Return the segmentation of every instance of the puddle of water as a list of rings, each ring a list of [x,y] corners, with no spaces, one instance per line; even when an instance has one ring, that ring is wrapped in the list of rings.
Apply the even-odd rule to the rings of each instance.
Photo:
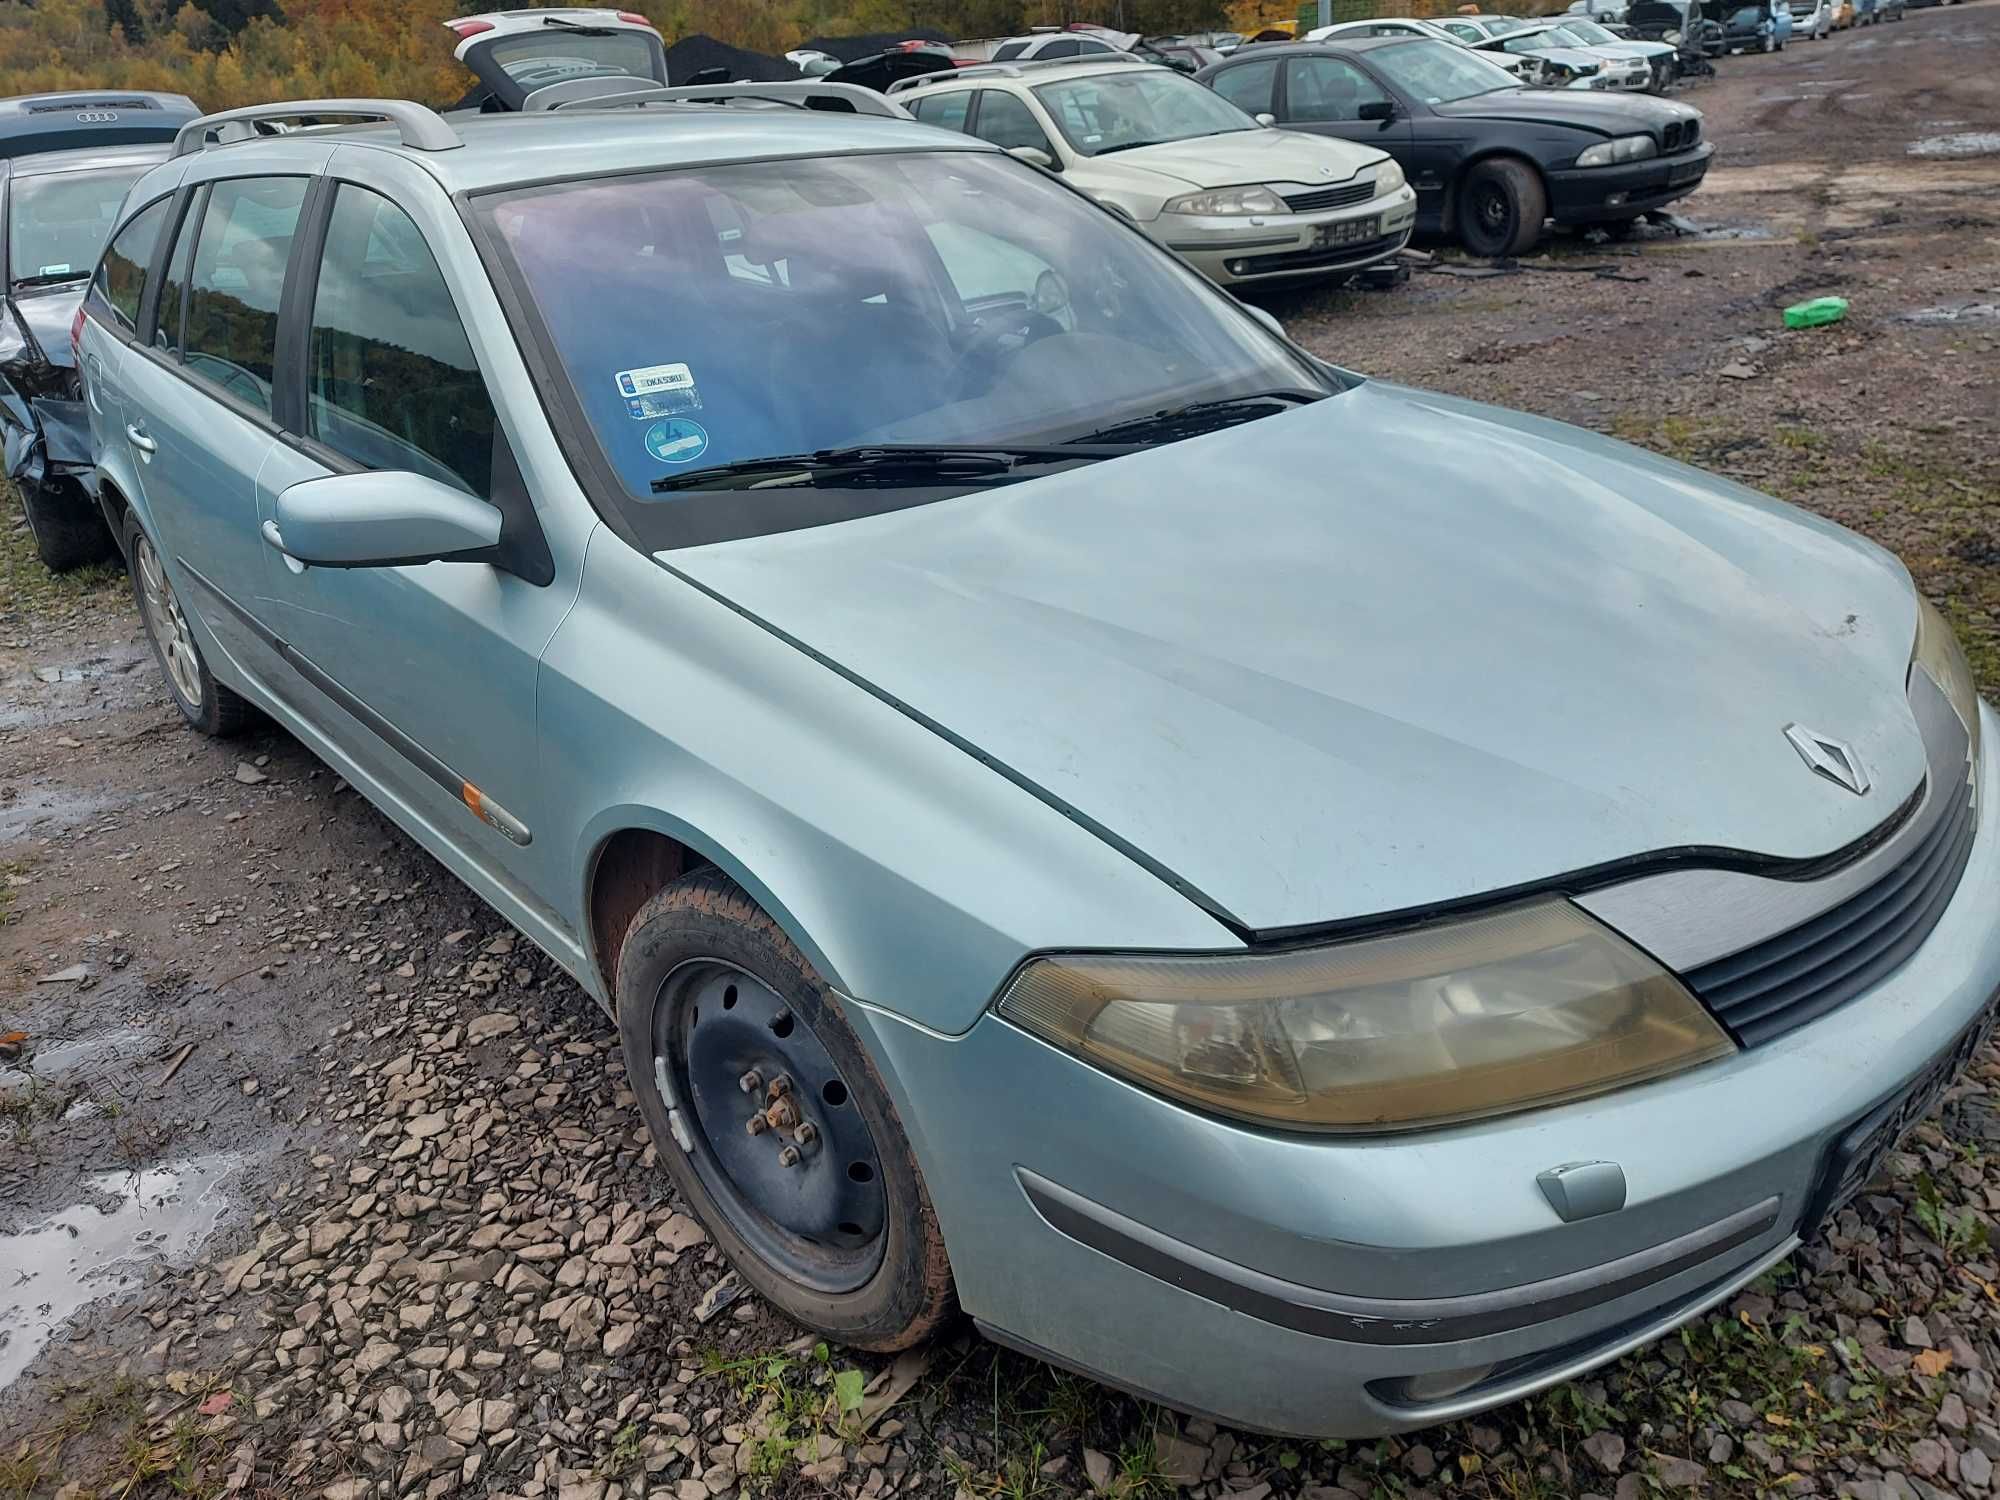
[[[40,822],[53,820],[65,828],[87,821],[97,813],[114,804],[112,798],[81,796],[49,790],[28,791],[18,801],[0,810],[0,842],[26,837]]]
[[[2000,132],[1986,131],[1971,131],[1928,137],[1910,144],[1907,148],[1907,154],[1920,157],[1942,157],[1953,158],[2000,154]]]
[[[23,1067],[0,1067],[0,1089],[27,1087],[35,1079],[52,1082],[66,1079],[86,1070],[99,1071],[112,1064],[127,1062],[150,1051],[154,1043],[149,1033],[133,1028],[117,1028],[70,1040],[38,1044],[32,1042]]]
[[[1915,310],[1902,315],[1902,320],[1920,324],[1939,323],[1955,323],[1963,321],[2000,321],[2000,302],[1970,302],[1944,305]]]
[[[94,1195],[118,1200],[109,1211],[88,1203],[69,1208],[12,1235],[0,1235],[0,1391],[12,1384],[68,1318],[92,1303],[131,1288],[154,1261],[184,1266],[218,1225],[229,1205],[223,1186],[243,1165],[243,1157],[225,1152],[137,1172],[100,1174],[88,1180]]]

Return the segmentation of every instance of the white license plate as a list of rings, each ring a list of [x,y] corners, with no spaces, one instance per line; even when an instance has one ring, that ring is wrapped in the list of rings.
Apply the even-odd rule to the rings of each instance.
[[[1363,219],[1346,221],[1318,226],[1315,235],[1314,248],[1330,248],[1365,242],[1378,238],[1380,234],[1380,219],[1374,217]]]

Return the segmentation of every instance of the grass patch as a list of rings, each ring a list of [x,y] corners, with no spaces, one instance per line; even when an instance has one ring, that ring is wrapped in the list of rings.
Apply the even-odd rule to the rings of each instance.
[[[126,570],[116,561],[98,563],[64,574],[52,574],[36,552],[32,536],[26,526],[19,496],[12,482],[0,481],[0,615],[16,611],[44,610],[110,597],[124,586]]]

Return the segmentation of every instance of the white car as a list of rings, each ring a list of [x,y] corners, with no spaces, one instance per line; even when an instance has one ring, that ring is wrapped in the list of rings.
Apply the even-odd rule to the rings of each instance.
[[[1572,16],[1562,20],[1556,29],[1586,46],[1588,50],[1613,58],[1637,59],[1645,62],[1651,73],[1651,85],[1654,92],[1662,93],[1679,77],[1678,48],[1666,42],[1622,38],[1591,18]]]
[[[536,91],[554,86],[577,87],[579,80],[601,80],[631,77],[641,83],[665,85],[669,82],[662,35],[644,17],[632,11],[565,7],[475,13],[442,23],[459,39],[453,53],[479,80],[458,106],[491,111],[521,111]]]
[[[1053,30],[1006,39],[995,48],[990,59],[995,62],[1024,62],[1079,57],[1101,57],[1118,54],[1122,50],[1103,38],[1071,31]]]
[[[1384,36],[1417,36],[1468,46],[1483,38],[1484,32],[1472,38],[1449,28],[1446,22],[1411,18],[1378,18],[1333,24],[1308,31],[1302,40],[1310,42]],[[1498,52],[1487,53],[1489,59],[1527,82],[1536,69],[1530,60]]]
[[[1518,28],[1477,45],[1476,50],[1489,57],[1512,55],[1527,61],[1535,71],[1522,75],[1541,86],[1585,90],[1648,91],[1653,85],[1652,68],[1641,58],[1610,55],[1572,35],[1562,24],[1546,23]]]
[[[1830,36],[1834,26],[1835,16],[1839,8],[1838,0],[1790,0],[1789,6],[1793,22],[1792,36],[1797,39],[1824,39]]]
[[[892,84],[889,95],[925,123],[981,137],[1046,170],[1123,216],[1218,283],[1232,285],[1349,273],[1390,257],[1405,246],[1415,223],[1416,199],[1399,166],[1378,148],[1272,128],[1183,74],[1127,57],[1117,59],[985,64]]]

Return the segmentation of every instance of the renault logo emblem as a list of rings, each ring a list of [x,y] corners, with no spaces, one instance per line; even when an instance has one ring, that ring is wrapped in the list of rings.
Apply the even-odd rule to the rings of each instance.
[[[1870,789],[1869,775],[1858,756],[1848,744],[1793,722],[1784,729],[1786,738],[1811,770],[1857,795],[1865,795]]]

